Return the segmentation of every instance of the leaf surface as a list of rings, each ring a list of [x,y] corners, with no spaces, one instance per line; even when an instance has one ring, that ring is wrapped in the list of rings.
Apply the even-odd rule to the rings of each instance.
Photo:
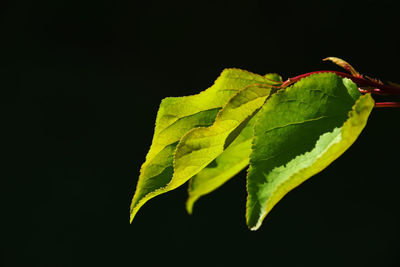
[[[157,115],[154,135],[150,149],[146,157],[146,161],[142,165],[138,182],[131,206],[131,222],[139,208],[147,201],[153,197],[160,194],[176,188],[180,184],[170,182],[173,176],[173,163],[174,153],[179,142],[183,135],[193,128],[208,126],[212,125],[219,111],[226,102],[241,89],[252,84],[263,83],[267,81],[265,77],[248,72],[236,69],[225,69],[212,87],[196,95],[181,97],[170,97],[166,98],[162,101]]]
[[[234,114],[235,119],[242,121],[240,127],[236,127],[236,132],[239,128],[240,132],[234,140],[227,146],[227,133],[231,136],[235,134],[229,133],[234,127],[227,131],[221,127],[225,115],[221,112],[220,120],[217,120],[212,127],[220,130],[220,144],[213,147],[215,154],[207,154],[207,158],[203,157],[200,159],[206,162],[212,160],[217,153],[219,155],[198,173],[190,179],[188,190],[189,196],[186,205],[187,213],[192,213],[194,203],[202,196],[213,191],[222,185],[234,176],[249,164],[249,158],[251,151],[251,147],[253,135],[253,127],[258,117],[256,113],[262,104],[269,95],[269,88],[259,89],[264,95],[256,105],[251,108],[256,111],[244,120],[242,119],[252,112],[247,111],[242,114],[241,117]],[[234,103],[245,102],[250,103],[249,96],[244,96],[251,94],[254,88],[247,88],[229,100]],[[279,75],[271,73],[264,76],[271,81],[275,81],[279,82],[283,80]],[[228,104],[223,112],[228,113],[232,112],[233,106]],[[216,134],[211,127],[207,130],[209,134]],[[205,149],[204,143],[207,142],[203,139],[203,145],[202,149]],[[242,111],[236,109],[236,113]],[[200,129],[196,129],[192,131],[200,131]],[[223,141],[225,144],[222,149]],[[210,143],[206,145],[209,147]]]
[[[174,161],[174,176],[171,182],[179,184],[187,180],[197,173],[205,167],[223,152],[225,147],[229,146],[226,143],[230,134],[238,127],[249,118],[255,115],[256,111],[262,106],[271,91],[271,87],[255,86],[249,86],[240,91],[233,97],[230,100],[217,116],[213,125],[209,127],[202,127],[196,128],[188,132],[181,140],[176,151]]]
[[[254,136],[247,180],[248,200],[247,198],[246,216],[247,224],[252,231],[259,228],[264,218],[273,207],[285,194],[325,168],[351,146],[365,126],[369,115],[374,105],[374,101],[369,94],[361,96],[355,84],[350,79],[343,79],[332,73],[323,73],[309,76],[301,80],[294,85],[278,92],[269,99],[260,111],[260,116],[254,128]]]

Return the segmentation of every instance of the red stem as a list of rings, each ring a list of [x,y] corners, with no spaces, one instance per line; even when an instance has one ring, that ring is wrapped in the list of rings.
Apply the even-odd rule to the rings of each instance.
[[[379,83],[379,82],[363,78],[364,77],[357,77],[350,74],[345,73],[336,71],[327,70],[323,70],[321,71],[317,71],[311,72],[297,76],[296,77],[290,78],[282,84],[282,87],[284,87],[294,83],[295,82],[299,81],[300,79],[304,78],[313,74],[322,73],[334,73],[339,76],[344,78],[348,78],[350,79],[360,87],[378,88],[376,89],[372,89],[371,93],[380,94],[392,94],[396,95],[400,94],[400,88],[392,86]]]
[[[400,103],[398,102],[377,102],[379,103],[375,103],[375,107],[400,107]]]

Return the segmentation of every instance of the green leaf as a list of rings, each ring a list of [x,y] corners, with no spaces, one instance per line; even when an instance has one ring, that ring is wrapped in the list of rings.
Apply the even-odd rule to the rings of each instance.
[[[260,116],[254,128],[254,137],[247,180],[248,196],[246,214],[247,224],[252,231],[259,228],[264,218],[273,207],[285,194],[325,168],[349,148],[356,139],[366,124],[369,115],[374,105],[374,101],[369,94],[361,96],[355,84],[350,79],[343,79],[332,73],[323,73],[309,76],[299,81],[293,86],[280,91],[272,96],[266,103],[260,111]]]
[[[232,143],[223,138],[226,138],[227,132],[224,132],[223,128],[219,128],[221,132],[218,138],[221,138],[220,145],[212,147],[217,151],[213,152],[222,153],[198,173],[190,179],[188,191],[189,195],[186,205],[188,213],[192,214],[193,206],[198,198],[213,191],[230,179],[248,165],[253,135],[253,128],[258,116],[254,113],[243,120],[246,116],[242,116],[242,121],[239,126],[234,131],[230,133],[228,138],[234,136],[236,137]],[[255,88],[247,88],[241,91],[229,101],[232,103],[236,103],[237,106],[241,102],[249,104],[249,98],[244,98],[251,93]],[[278,81],[282,80],[280,76],[276,74],[268,74],[264,76],[270,80]],[[232,111],[232,105],[228,104],[224,109],[224,113],[220,112],[221,118]],[[211,161],[215,154],[203,153],[208,155],[206,158],[202,157],[201,160],[206,161]],[[216,121],[212,127],[216,128],[222,125],[221,121]],[[257,112],[262,101],[252,108]],[[209,134],[212,134],[211,126],[208,130]],[[225,141],[224,150],[222,146],[224,139]],[[267,89],[264,93],[270,93]],[[203,145],[206,141],[203,138]],[[261,98],[265,101],[265,96]],[[227,147],[225,143],[230,143]],[[236,132],[240,132],[238,136]],[[210,146],[210,142],[206,145]],[[201,129],[196,129],[195,132]],[[250,113],[248,110],[246,114]]]
[[[161,103],[157,116],[155,130],[151,146],[144,163],[141,168],[140,174],[135,194],[132,201],[131,208],[131,222],[140,207],[148,200],[158,195],[173,189],[181,184],[175,182],[171,183],[173,172],[173,156],[180,139],[185,133],[194,128],[199,127],[210,126],[215,120],[217,114],[222,107],[227,101],[241,89],[251,84],[262,83],[266,81],[265,77],[248,72],[236,69],[226,69],[222,73],[213,86],[197,95],[182,97],[173,97],[165,98]]]

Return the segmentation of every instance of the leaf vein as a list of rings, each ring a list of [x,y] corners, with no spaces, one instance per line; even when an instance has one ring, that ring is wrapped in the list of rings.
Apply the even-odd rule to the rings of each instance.
[[[316,122],[314,121],[322,120],[334,117],[335,116],[319,116],[321,117],[313,118],[296,122],[291,122],[287,124],[274,127],[265,131],[264,134],[274,130],[290,126],[295,125],[311,122]]]

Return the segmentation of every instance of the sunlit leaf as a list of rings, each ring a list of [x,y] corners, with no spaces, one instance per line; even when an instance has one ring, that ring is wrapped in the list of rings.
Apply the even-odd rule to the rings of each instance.
[[[182,184],[184,181],[170,183],[174,172],[173,167],[173,159],[175,150],[182,136],[192,129],[198,127],[204,127],[212,125],[220,109],[226,104],[228,100],[240,90],[252,84],[265,83],[267,80],[262,76],[236,69],[225,69],[213,86],[197,95],[182,97],[171,97],[164,99],[161,103],[157,116],[155,130],[151,146],[144,163],[141,168],[140,174],[135,194],[132,201],[131,208],[131,221],[140,207],[147,201],[153,197],[173,189]]]

